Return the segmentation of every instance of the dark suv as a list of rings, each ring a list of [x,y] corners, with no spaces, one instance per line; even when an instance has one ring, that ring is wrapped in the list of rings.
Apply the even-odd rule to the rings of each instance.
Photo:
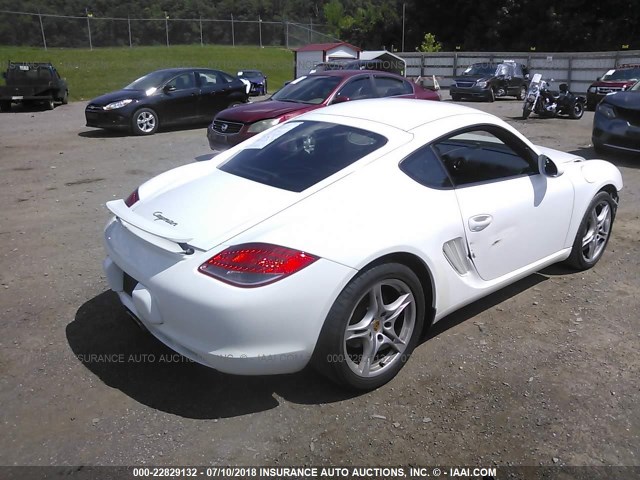
[[[594,110],[597,104],[608,94],[630,89],[640,78],[640,65],[625,64],[606,72],[603,76],[598,78],[587,90],[587,110]]]
[[[527,91],[527,84],[529,77],[527,66],[511,61],[506,61],[501,63],[495,63],[489,62],[472,64],[465,70],[461,76],[456,77],[450,87],[451,98],[456,101],[466,98],[477,98],[492,101],[497,97],[514,96],[519,100],[524,99]]]

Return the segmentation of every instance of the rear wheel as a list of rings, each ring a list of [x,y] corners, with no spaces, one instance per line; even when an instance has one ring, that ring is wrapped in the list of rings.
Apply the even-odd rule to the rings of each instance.
[[[425,303],[423,291],[419,280],[413,271],[403,264],[389,263],[372,267],[353,279],[338,296],[327,317],[314,353],[313,364],[321,372],[336,382],[357,390],[371,390],[385,384],[397,374],[409,358],[418,341],[424,323]]]
[[[571,109],[570,113],[570,117],[573,119],[581,119],[584,113],[584,106],[582,102],[575,102],[575,103]]]
[[[609,193],[601,191],[594,198],[590,204],[581,223],[574,241],[570,257],[566,261],[567,264],[579,270],[585,270],[594,266],[599,260],[603,254],[610,237],[611,229],[615,217],[616,209],[616,204]]]
[[[141,108],[134,113],[132,120],[132,130],[135,135],[152,135],[157,131],[159,124],[158,116],[155,111],[149,108]]]

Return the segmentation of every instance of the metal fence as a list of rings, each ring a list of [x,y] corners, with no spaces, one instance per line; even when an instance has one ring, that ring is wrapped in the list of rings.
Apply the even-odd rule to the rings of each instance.
[[[546,79],[553,79],[555,84],[568,83],[571,91],[578,92],[585,92],[592,82],[607,71],[621,64],[640,64],[640,51],[625,50],[610,52],[548,53],[532,52],[454,52],[420,53],[412,52],[396,53],[407,62],[407,76],[414,77],[435,75],[438,81],[442,87],[448,88],[453,78],[462,73],[467,66],[476,63],[512,60],[527,65],[531,73],[539,73]]]
[[[327,25],[289,21],[267,21],[260,18],[252,20],[234,18],[224,19],[192,18],[188,19],[172,18],[169,13],[160,18],[122,18],[86,16],[68,16],[0,10],[0,45],[22,46],[80,48],[163,45],[182,44],[202,44],[277,46],[293,48],[311,43],[333,42],[338,39],[327,34]]]

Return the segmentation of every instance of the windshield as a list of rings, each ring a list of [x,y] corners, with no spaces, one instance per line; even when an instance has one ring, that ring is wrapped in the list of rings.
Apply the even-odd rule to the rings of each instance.
[[[468,67],[463,73],[463,75],[468,76],[493,76],[496,71],[496,65],[488,64],[475,64]]]
[[[633,87],[628,90],[632,91],[640,91],[640,82],[637,82]]]
[[[242,71],[238,73],[238,76],[246,78],[260,78],[263,76],[261,72],[255,71]]]
[[[124,88],[128,90],[143,90],[145,91],[163,86],[166,82],[176,75],[176,71],[157,71],[146,75],[136,80]]]
[[[317,105],[322,103],[335,89],[341,81],[341,77],[325,76],[311,76],[307,77],[302,77],[291,82],[276,93],[271,97],[273,100],[284,101],[297,102]]]
[[[350,165],[387,143],[387,139],[379,134],[353,127],[324,122],[307,121],[305,122],[288,122],[271,130],[265,135],[252,143],[217,168],[223,171],[263,184],[290,191],[301,192]]]
[[[620,80],[635,80],[640,79],[640,67],[638,68],[631,68],[614,70],[612,73],[607,72],[601,79],[607,81]]]

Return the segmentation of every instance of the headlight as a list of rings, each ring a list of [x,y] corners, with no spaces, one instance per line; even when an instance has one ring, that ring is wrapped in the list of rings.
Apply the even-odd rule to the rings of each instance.
[[[126,100],[116,101],[118,102],[113,102],[103,107],[104,110],[109,110],[118,109],[123,107],[127,105],[133,101],[132,99],[124,99]]]
[[[280,123],[281,118],[276,118],[272,119],[264,120],[253,123],[248,129],[248,133],[259,133]]]
[[[614,107],[609,104],[601,102],[597,107],[597,113],[598,113],[610,119],[615,119],[616,115]]]
[[[477,81],[476,84],[478,87],[485,88],[487,86],[487,82],[485,81]]]
[[[452,82],[450,86],[453,87],[457,87],[457,83],[455,82],[456,81]]]
[[[539,90],[539,86],[538,85],[534,85],[530,90],[532,94],[537,94]]]
[[[590,86],[588,90],[589,93],[596,93],[597,91],[597,87],[593,86]]]

